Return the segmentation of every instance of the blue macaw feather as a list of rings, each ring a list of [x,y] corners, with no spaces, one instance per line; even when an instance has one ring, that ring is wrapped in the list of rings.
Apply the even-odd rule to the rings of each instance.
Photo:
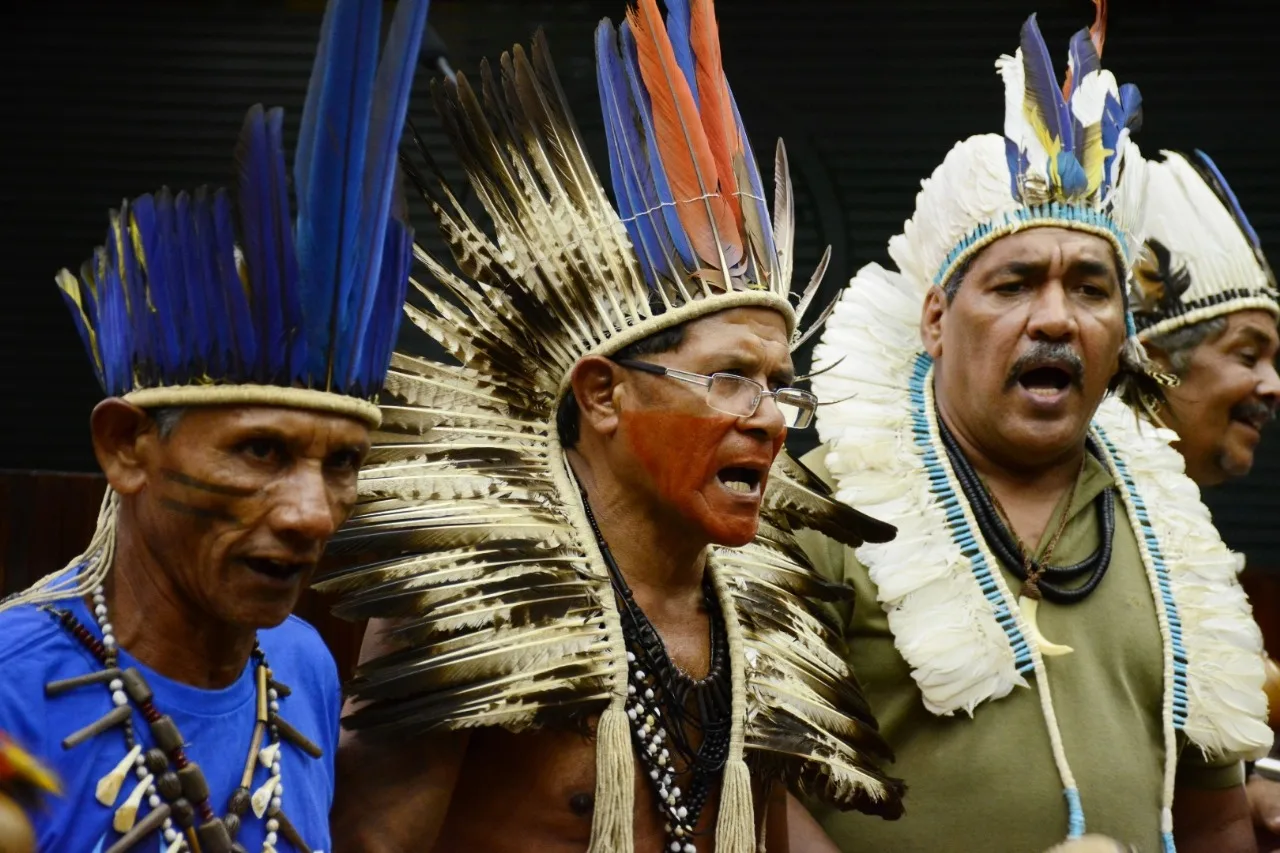
[[[1026,98],[1051,138],[1059,140],[1066,151],[1074,150],[1074,121],[1060,89],[1049,53],[1036,21],[1036,15],[1032,14],[1023,25],[1021,32],[1021,45],[1025,76]]]
[[[111,232],[108,245],[108,257],[119,279],[127,317],[136,318],[130,337],[129,370],[132,374],[132,365],[140,358],[149,356],[151,349],[151,329],[149,319],[145,313],[146,298],[132,243],[129,225],[132,215],[132,204],[125,199],[119,212],[111,214]]]
[[[354,326],[347,350],[351,357],[348,370],[334,372],[352,382],[364,371],[365,344],[382,280],[380,272],[389,218],[399,192],[398,150],[427,16],[427,0],[399,0],[376,73],[369,123],[368,143],[364,166],[363,200],[358,244],[363,262],[355,271],[358,277],[353,290]]]
[[[228,301],[222,292],[222,278],[219,267],[218,254],[220,247],[214,216],[213,198],[207,188],[200,188],[194,197],[191,233],[191,260],[197,264],[197,276],[189,282],[192,292],[199,291],[199,296],[192,295],[193,303],[197,301],[206,320],[204,324],[209,336],[205,356],[206,372],[209,377],[225,375],[233,369],[234,363],[228,358],[235,348],[235,336]]]
[[[1022,195],[1019,177],[1025,174],[1030,165],[1025,152],[1017,142],[1006,137],[1004,138],[1006,157],[1010,175],[1010,187],[1012,198],[1021,201]]]
[[[120,275],[119,265],[112,260],[109,252],[108,262],[104,267],[104,276],[98,285],[101,298],[99,335],[104,371],[104,387],[108,396],[120,396],[132,388],[132,370],[134,349],[133,338],[123,280]],[[110,234],[108,241],[109,246],[114,235]]]
[[[677,63],[680,67],[688,83],[696,105],[700,106],[699,95],[696,78],[696,62],[691,41],[691,10],[688,0],[667,0],[666,4],[668,12],[666,19],[667,32],[673,48]]]
[[[307,350],[306,373],[315,387],[326,387],[334,379],[333,360],[344,355],[338,328],[352,301],[351,292],[356,283],[357,253],[369,128],[369,110],[375,81],[380,20],[379,0],[333,0],[326,10],[320,45],[309,85],[295,159],[295,181],[298,203],[296,246],[303,288],[302,307],[306,322]]]
[[[648,157],[638,130],[637,121],[617,42],[617,34],[611,22],[606,19],[596,29],[596,51],[597,83],[605,120],[605,131],[609,150],[610,174],[619,215],[631,237],[646,280],[652,285],[657,285],[661,274],[672,275],[653,219],[652,208],[647,202],[644,191],[649,172]]]
[[[400,313],[405,301],[413,247],[413,230],[400,220],[394,218],[388,222],[380,274],[383,278],[378,291],[374,317],[395,317]],[[356,388],[356,395],[367,398],[375,395],[389,366],[399,324],[382,322],[373,325],[366,346],[365,369]]]
[[[1119,86],[1118,91],[1120,96],[1121,110],[1125,127],[1134,133],[1140,130],[1142,122],[1142,97],[1136,85],[1127,83]]]
[[[209,281],[206,275],[206,247],[199,242],[196,235],[197,207],[187,192],[180,192],[174,200],[175,240],[171,254],[180,266],[178,287],[183,293],[183,309],[180,324],[188,344],[189,357],[188,362],[192,377],[209,376],[213,334],[211,326],[217,321],[207,303]]]
[[[1082,195],[1087,191],[1088,185],[1087,175],[1081,163],[1073,153],[1065,151],[1058,154],[1056,160],[1057,170],[1064,195],[1068,198],[1072,198]]]
[[[297,293],[297,271],[288,201],[282,132],[282,112],[276,108],[267,113],[258,105],[247,113],[237,153],[239,167],[238,200],[241,239],[252,296],[251,305],[258,342],[256,380],[263,383],[291,383],[290,361],[292,338],[302,326]]]
[[[274,255],[279,265],[275,273],[280,302],[280,326],[283,336],[284,358],[276,364],[284,368],[281,380],[293,384],[305,375],[306,350],[305,319],[301,304],[302,289],[300,283],[288,189],[289,178],[285,163],[285,150],[283,136],[283,110],[275,107],[266,113],[266,127],[270,173],[268,189],[272,194],[267,208],[269,215],[267,237],[275,244]]]
[[[679,218],[676,202],[659,153],[652,117],[652,105],[641,76],[635,39],[629,25],[624,22],[619,28],[624,70],[632,93],[632,104],[643,128],[645,149],[647,153],[651,180],[644,182],[645,187],[653,189],[648,207],[652,208],[652,202],[656,201],[662,213],[662,225],[654,218],[660,237],[665,225],[665,234],[685,270],[694,270],[696,254],[692,243]]]
[[[214,259],[218,283],[217,290],[225,301],[231,332],[231,348],[225,355],[229,367],[233,366],[243,375],[251,375],[256,364],[259,345],[247,294],[236,262],[232,208],[225,190],[219,189],[213,198],[212,215],[215,237]]]
[[[77,278],[74,297],[61,287],[58,288],[59,293],[67,306],[86,351],[89,355],[98,383],[105,387],[105,381],[101,367],[101,356],[94,343],[94,338],[90,335],[91,322],[87,316],[87,312],[83,310],[83,305],[88,288],[82,285]]]
[[[1065,94],[1068,105],[1076,89],[1087,75],[1101,69],[1101,62],[1088,29],[1082,29],[1073,35],[1069,43],[1069,61],[1072,72],[1072,90]],[[1072,114],[1073,138],[1072,149],[1078,158],[1082,156],[1085,145],[1086,128]]]
[[[185,300],[181,291],[181,273],[177,266],[173,203],[172,195],[165,187],[151,197],[149,226],[144,227],[140,214],[144,208],[135,204],[134,211],[143,250],[141,259],[148,299],[148,310],[152,320],[154,350],[152,354],[153,365],[161,371],[161,376],[172,381],[186,382],[188,342],[184,338],[185,329],[182,320],[185,313]]]
[[[1203,151],[1195,148],[1193,158],[1190,158],[1192,165],[1197,167],[1203,177],[1209,178],[1206,182],[1215,193],[1226,205],[1252,248],[1257,252],[1261,252],[1261,243],[1257,233],[1249,221],[1234,192],[1212,159]]]
[[[1073,86],[1077,86],[1090,73],[1101,70],[1101,62],[1089,30],[1085,28],[1078,31],[1070,38],[1068,50],[1070,66],[1073,70]]]
[[[737,128],[739,137],[742,143],[746,168],[749,178],[749,187],[752,197],[740,199],[742,206],[752,204],[757,208],[759,217],[764,226],[763,233],[764,245],[758,248],[763,252],[771,269],[776,260],[777,252],[773,234],[772,220],[763,185],[763,180],[746,131],[732,89],[725,83]]]

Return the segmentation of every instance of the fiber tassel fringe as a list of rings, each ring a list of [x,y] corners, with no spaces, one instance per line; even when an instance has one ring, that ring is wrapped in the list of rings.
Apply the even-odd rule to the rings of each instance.
[[[601,715],[598,724],[596,754],[597,775],[594,816],[588,853],[634,853],[634,801],[635,771],[628,719],[620,701],[616,700]],[[744,764],[742,768],[745,777],[746,769]]]
[[[735,757],[731,757],[725,767],[716,832],[716,853],[756,853],[751,782],[749,771],[739,748]]]
[[[108,486],[104,496],[93,537],[84,552],[74,558],[64,567],[40,579],[29,588],[0,601],[0,612],[24,605],[38,606],[64,600],[84,597],[97,586],[104,582],[114,562],[119,504],[119,495]]]

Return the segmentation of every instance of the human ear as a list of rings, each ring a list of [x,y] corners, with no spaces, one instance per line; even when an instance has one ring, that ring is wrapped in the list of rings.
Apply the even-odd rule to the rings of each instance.
[[[143,488],[147,480],[146,462],[158,438],[153,422],[145,411],[115,397],[102,400],[91,413],[91,431],[95,456],[112,489],[121,494],[135,494]]]
[[[943,323],[947,308],[947,296],[940,287],[934,286],[929,288],[922,309],[920,324],[920,335],[926,352],[935,360],[942,354],[942,345]]]
[[[601,435],[611,435],[618,427],[618,410],[616,396],[622,371],[617,365],[603,357],[592,356],[583,359],[576,365],[571,377],[571,387],[577,402],[584,430],[590,430]]]
[[[1158,366],[1161,371],[1167,373],[1173,373],[1171,360],[1166,352],[1152,343],[1144,341],[1142,344],[1148,356],[1154,364]]]

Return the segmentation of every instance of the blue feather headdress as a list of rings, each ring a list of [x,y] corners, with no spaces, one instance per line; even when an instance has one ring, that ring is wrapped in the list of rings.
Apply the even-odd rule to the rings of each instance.
[[[931,285],[942,286],[974,255],[1002,236],[1030,227],[1054,226],[1089,232],[1108,240],[1127,267],[1136,253],[1142,203],[1142,160],[1129,136],[1141,121],[1141,98],[1134,85],[1118,85],[1112,73],[1102,68],[1099,59],[1105,24],[1101,3],[1098,18],[1091,30],[1081,30],[1070,39],[1065,83],[1060,86],[1034,14],[1023,24],[1019,50],[996,60],[996,67],[1005,84],[1004,136],[980,135],[961,141],[921,189],[915,213],[902,236],[891,242],[891,252],[904,256],[899,263]]]
[[[406,220],[399,186],[397,152],[427,14],[428,0],[400,0],[379,62],[382,0],[330,0],[305,102],[293,167],[297,217],[291,220],[281,110],[253,106],[246,116],[236,149],[237,175],[235,203],[224,189],[142,195],[112,212],[106,240],[76,276],[63,269],[56,278],[105,392],[145,407],[225,403],[275,404],[348,414],[376,424],[381,416],[372,401],[381,389],[395,341],[409,273],[413,233]]]

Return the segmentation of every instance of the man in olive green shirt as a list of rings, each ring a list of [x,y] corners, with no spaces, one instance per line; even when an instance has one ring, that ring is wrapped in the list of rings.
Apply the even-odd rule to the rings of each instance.
[[[1161,388],[1135,337],[1125,291],[1141,208],[1143,164],[1125,125],[1137,95],[1101,69],[1087,33],[1072,39],[1075,76],[1063,102],[1056,89],[1027,82],[1044,71],[1023,58],[1048,55],[1033,19],[1023,28],[1022,51],[997,63],[1007,88],[1005,136],[984,135],[960,142],[923,186],[912,218],[889,246],[897,271],[871,264],[859,272],[838,303],[815,355],[814,391],[832,404],[819,411],[822,448],[808,458],[844,501],[897,526],[895,541],[847,551],[812,538],[805,543],[815,566],[829,578],[851,582],[859,595],[852,615],[844,614],[853,665],[907,783],[906,815],[893,825],[827,812],[817,816],[843,851],[1038,853],[1065,840],[1096,832],[1153,853],[1248,853],[1253,847],[1239,763],[1269,746],[1258,631],[1234,576],[1239,560],[1224,547],[1165,433],[1140,423],[1124,403],[1159,401]],[[1046,153],[1045,118],[1069,122],[1051,147]]]

